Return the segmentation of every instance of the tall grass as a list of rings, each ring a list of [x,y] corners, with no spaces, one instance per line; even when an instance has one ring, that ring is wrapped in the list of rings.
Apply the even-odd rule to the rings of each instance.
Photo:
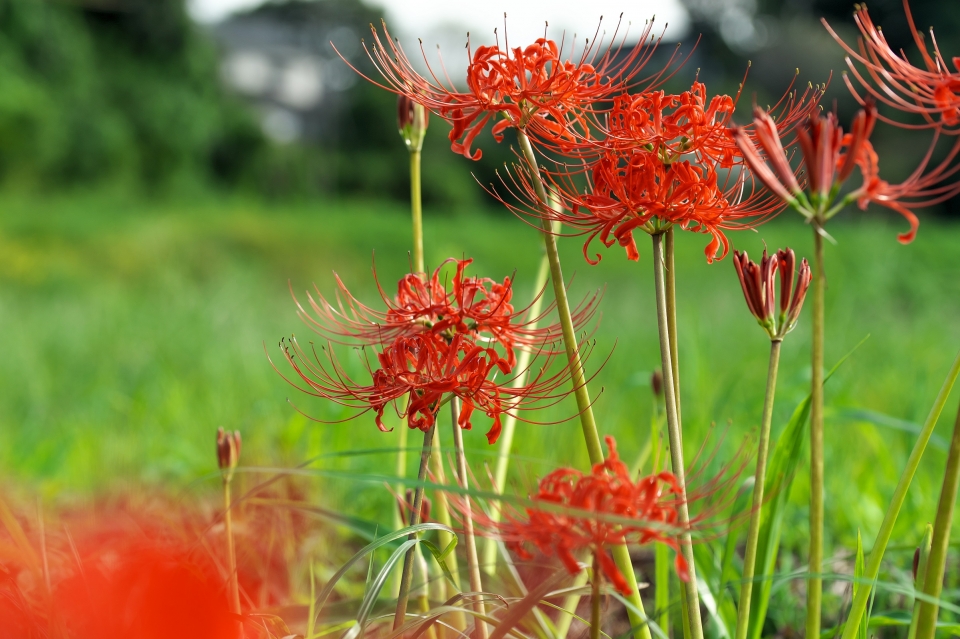
[[[326,402],[311,403],[292,392],[268,365],[263,346],[273,355],[279,338],[294,333],[304,342],[311,333],[296,317],[287,284],[299,295],[313,284],[329,294],[334,266],[357,296],[372,296],[371,259],[386,284],[407,271],[408,215],[405,205],[374,201],[322,201],[278,204],[236,197],[152,202],[100,193],[66,197],[0,195],[0,477],[59,496],[81,495],[133,485],[178,486],[213,470],[210,434],[219,426],[244,431],[246,464],[292,464],[325,452],[395,446],[396,435],[379,433],[369,415],[348,426],[311,423],[284,400],[288,397],[309,415],[328,420],[346,416]],[[960,335],[960,282],[954,275],[960,228],[925,219],[916,242],[906,247],[896,243],[897,221],[867,216],[835,223],[831,231],[844,250],[828,246],[828,366],[869,334],[870,338],[832,380],[826,419],[828,559],[835,542],[854,546],[858,527],[872,539],[913,440],[913,432],[936,393]],[[702,257],[704,238],[680,233],[677,242],[680,355],[684,368],[683,407],[691,447],[716,422],[713,440],[733,449],[759,426],[767,348],[744,307],[729,259],[709,266]],[[656,340],[638,341],[625,337],[657,334],[648,270],[612,255],[593,268],[581,260],[579,239],[560,240],[569,278],[577,267],[571,298],[608,284],[591,370],[612,350],[594,410],[604,432],[615,434],[625,457],[638,454],[648,435],[651,394],[645,386],[660,357]],[[449,256],[475,257],[474,273],[499,278],[516,270],[518,295],[527,293],[540,257],[537,231],[484,211],[455,216],[427,210],[427,266]],[[587,464],[576,420],[554,426],[519,425],[515,451],[532,462],[514,467],[512,481],[528,485],[539,471],[557,463]],[[809,387],[807,331],[798,331],[784,346],[773,438]],[[936,505],[945,434],[930,452],[933,471],[920,470],[894,537],[913,544]],[[735,246],[752,251],[789,245],[802,257],[810,253],[809,231],[790,218],[732,238]],[[800,546],[804,516],[808,487],[805,473],[798,476],[783,535],[786,546]],[[358,490],[350,486],[350,512],[367,516],[390,501],[380,487]],[[324,463],[360,472],[391,463],[387,456],[366,455]],[[474,461],[493,454],[479,427],[464,438]],[[544,422],[577,413],[571,399],[543,415]],[[326,486],[329,505],[347,497],[345,489]]]

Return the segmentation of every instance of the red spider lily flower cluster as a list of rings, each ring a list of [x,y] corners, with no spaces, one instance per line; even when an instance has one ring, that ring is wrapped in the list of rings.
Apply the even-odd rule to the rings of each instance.
[[[378,283],[378,290],[386,311],[373,310],[355,298],[337,276],[338,291],[335,301],[329,301],[317,290],[315,295],[308,295],[308,303],[313,315],[297,303],[300,315],[316,332],[333,341],[349,340],[362,344],[388,344],[400,337],[428,333],[448,341],[458,334],[465,336],[476,342],[501,345],[509,370],[516,364],[516,348],[546,349],[561,336],[560,325],[545,323],[555,305],[555,301],[534,317],[529,307],[518,309],[512,304],[513,284],[510,276],[499,282],[489,278],[465,277],[465,270],[474,260],[448,258],[430,276],[420,273],[407,274],[398,282],[396,295],[389,296]],[[572,312],[575,327],[582,330],[591,320],[596,310],[599,294],[585,298]],[[455,263],[456,268],[450,283],[444,277],[444,266]]]
[[[754,227],[780,211],[785,205],[781,199],[755,186],[729,127],[738,97],[721,95],[708,98],[705,84],[696,81],[690,90],[672,96],[660,91],[619,95],[603,122],[595,122],[601,142],[584,142],[577,147],[579,165],[559,164],[537,176],[523,166],[516,166],[510,190],[529,206],[522,209],[503,202],[515,212],[526,213],[532,204],[536,216],[559,222],[587,237],[583,250],[586,261],[596,264],[601,256],[589,257],[590,244],[597,238],[607,247],[617,244],[625,248],[629,260],[640,259],[633,232],[639,229],[649,234],[658,234],[674,226],[712,236],[705,251],[708,261],[725,257],[729,246],[724,231]],[[804,94],[788,93],[774,108],[783,131],[791,131],[814,107],[821,91],[810,87]],[[560,206],[538,202],[537,185],[542,179]],[[753,138],[760,134],[750,127],[745,134]]]
[[[759,264],[750,260],[746,252],[734,251],[734,263],[749,310],[768,334],[772,340],[781,341],[796,325],[813,275],[806,259],[802,259],[798,271],[796,267],[796,257],[792,249],[787,248],[769,256],[765,250]],[[776,288],[777,278],[780,282],[779,315],[776,314],[777,301]]]
[[[391,37],[385,25],[382,40],[378,31],[372,27],[373,44],[366,52],[387,84],[370,80],[383,88],[408,97],[451,123],[450,140],[454,151],[474,160],[480,159],[482,152],[470,150],[474,140],[488,123],[495,121],[492,132],[497,141],[502,140],[503,132],[509,128],[521,129],[549,147],[562,150],[576,144],[579,137],[573,127],[586,125],[584,113],[639,82],[652,87],[662,77],[662,73],[638,80],[638,76],[657,48],[650,33],[654,24],[650,20],[637,38],[641,45],[650,41],[654,46],[635,46],[624,52],[625,34],[617,45],[619,27],[605,45],[603,36],[585,42],[579,55],[575,55],[576,41],[565,54],[558,42],[543,37],[524,47],[510,47],[505,37],[504,45],[482,46],[472,51],[468,40],[467,49],[469,61],[465,91],[458,90],[443,69],[438,75],[428,64],[427,78],[418,73],[397,41]]]
[[[509,277],[501,283],[487,278],[465,277],[463,272],[472,260],[446,260],[457,265],[451,288],[442,283],[440,267],[428,278],[424,273],[409,274],[400,280],[396,296],[390,298],[380,289],[387,311],[375,311],[356,300],[341,282],[336,306],[318,294],[309,298],[315,317],[299,306],[301,315],[318,332],[332,341],[346,341],[377,348],[376,361],[360,357],[370,383],[355,381],[330,348],[304,350],[295,338],[282,342],[282,352],[302,383],[286,380],[306,394],[326,398],[361,412],[375,411],[377,428],[388,430],[382,418],[388,406],[394,405],[409,427],[427,431],[434,425],[438,408],[454,396],[462,401],[458,425],[470,430],[474,412],[478,409],[493,420],[486,437],[492,445],[499,437],[502,415],[559,402],[569,391],[558,390],[570,379],[568,367],[557,373],[547,372],[554,358],[561,352],[551,341],[561,334],[558,326],[531,327],[542,315],[530,318],[526,308],[517,312],[511,303],[512,283]],[[522,386],[514,384],[523,371],[515,371],[517,348],[526,348],[540,356],[539,367]],[[578,331],[592,318],[597,295],[580,304],[575,315]]]
[[[903,51],[892,48],[887,42],[880,27],[874,24],[865,5],[858,5],[854,18],[860,33],[857,48],[851,47],[823,20],[824,26],[847,53],[847,63],[852,75],[863,88],[867,96],[900,112],[922,115],[925,124],[907,124],[909,128],[925,127],[938,129],[955,134],[960,132],[960,57],[952,57],[952,69],[939,50],[932,29],[929,36],[934,48],[929,50],[924,37],[916,28],[908,1],[903,0],[905,14],[912,35],[920,54],[922,66],[912,64]],[[866,103],[849,78],[845,78],[849,88],[862,104]]]
[[[472,511],[480,533],[500,538],[522,558],[531,559],[530,546],[549,556],[556,556],[572,575],[582,568],[576,555],[583,551],[595,553],[605,576],[624,595],[629,593],[626,581],[606,551],[608,547],[625,542],[638,544],[662,543],[679,550],[677,538],[683,528],[679,525],[680,485],[672,473],[664,472],[632,480],[626,465],[619,459],[614,438],[606,436],[609,456],[588,474],[569,468],[559,468],[539,481],[539,491],[530,498],[534,505],[528,506],[522,514],[505,508],[502,521],[494,521]],[[678,552],[675,565],[681,579],[688,580],[687,563]],[[620,521],[614,523],[596,515],[615,517]],[[456,508],[460,503],[454,498],[451,502]]]

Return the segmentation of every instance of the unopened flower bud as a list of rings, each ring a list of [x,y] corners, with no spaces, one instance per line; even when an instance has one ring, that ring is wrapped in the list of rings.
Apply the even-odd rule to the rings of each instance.
[[[812,274],[806,259],[802,260],[799,269],[796,268],[796,258],[794,252],[788,248],[768,257],[765,250],[760,264],[751,261],[746,252],[734,251],[734,263],[749,310],[764,329],[772,340],[782,340],[796,325],[807,290],[812,279]],[[776,292],[777,274],[779,270],[780,285],[779,316],[775,317],[777,308]],[[798,273],[794,284],[794,273]]]
[[[662,374],[660,370],[655,370],[651,376],[650,385],[653,392],[656,397],[662,396],[663,392],[663,378]]]
[[[233,472],[239,462],[242,443],[241,436],[239,431],[230,432],[226,431],[223,427],[219,427],[217,433],[217,455],[219,468],[224,472],[224,476],[228,481],[232,478]]]
[[[428,112],[424,107],[407,96],[402,94],[398,98],[398,129],[409,151],[420,151],[428,123]]]

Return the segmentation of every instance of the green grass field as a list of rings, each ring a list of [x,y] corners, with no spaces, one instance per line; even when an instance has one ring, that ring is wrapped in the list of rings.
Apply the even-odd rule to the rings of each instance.
[[[312,423],[293,410],[286,397],[309,414],[328,420],[342,415],[336,408],[296,395],[270,367],[263,347],[276,358],[278,338],[295,333],[304,341],[310,330],[298,320],[287,283],[299,294],[314,284],[331,294],[335,269],[358,296],[372,298],[371,258],[387,288],[408,268],[409,228],[404,206],[394,203],[334,200],[281,204],[213,196],[152,202],[120,196],[74,194],[47,198],[6,195],[0,201],[0,477],[9,486],[41,490],[47,499],[62,501],[142,487],[178,491],[215,470],[214,433],[219,425],[243,431],[245,464],[291,466],[315,455],[396,446],[397,433],[378,433],[370,414],[346,425]],[[960,344],[959,227],[925,220],[913,245],[898,245],[901,220],[863,216],[830,225],[838,245],[828,245],[827,358],[829,366],[870,335],[829,384],[827,395],[827,523],[836,541],[848,543],[860,529],[871,540],[913,440],[912,429],[922,422]],[[683,408],[689,456],[717,423],[706,445],[731,453],[758,427],[769,342],[746,310],[730,258],[708,266],[702,253],[707,237],[684,233],[678,239],[678,286]],[[624,458],[636,456],[648,438],[651,403],[648,375],[659,364],[649,244],[640,236],[641,262],[628,263],[620,249],[607,250],[599,267],[584,262],[579,239],[562,240],[567,278],[576,273],[572,297],[606,286],[594,366],[613,350],[593,389],[600,429],[617,436]],[[500,279],[516,271],[517,298],[527,301],[542,247],[536,233],[513,217],[428,211],[426,222],[427,263],[464,255],[476,258],[472,273]],[[514,453],[528,459],[517,478],[529,480],[555,464],[587,464],[577,421],[552,426],[520,425]],[[935,512],[944,446],[956,402],[951,400],[899,524],[898,542],[911,547]],[[807,311],[784,347],[774,426],[775,436],[808,389],[809,320]],[[759,231],[731,234],[733,245],[752,252],[789,245],[801,255],[810,253],[810,230],[787,213]],[[328,503],[371,518],[387,497],[379,485],[322,485]],[[393,457],[382,454],[325,458],[321,467],[388,473]],[[793,488],[795,526],[788,526],[785,541],[797,545],[805,537],[806,471]],[[467,439],[479,474],[487,425],[482,415]],[[545,420],[574,414],[572,399],[543,416]]]

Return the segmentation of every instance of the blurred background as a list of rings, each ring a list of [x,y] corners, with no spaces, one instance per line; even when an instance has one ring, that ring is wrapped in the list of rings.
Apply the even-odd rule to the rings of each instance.
[[[631,3],[621,21],[616,2],[408,2],[393,0],[381,6],[353,0],[0,0],[0,479],[14,490],[69,504],[143,486],[177,492],[199,478],[215,477],[214,434],[218,425],[243,431],[247,464],[292,465],[321,454],[323,466],[365,472],[385,457],[341,455],[346,450],[395,446],[395,436],[378,433],[369,415],[350,426],[312,423],[286,401],[323,420],[344,415],[296,395],[269,366],[281,336],[306,335],[289,294],[312,286],[331,294],[334,268],[360,297],[374,293],[372,256],[386,288],[407,269],[409,244],[407,153],[396,131],[396,97],[359,77],[337,53],[363,73],[373,73],[361,42],[383,17],[414,59],[421,39],[433,66],[438,43],[450,75],[463,74],[467,31],[474,46],[494,41],[494,28],[517,44],[547,33],[553,38],[594,38],[597,31],[629,40],[656,10],[655,34],[665,28],[657,59],[666,61],[678,45],[685,61],[669,88],[682,91],[698,75],[712,93],[735,92],[751,62],[741,106],[771,104],[790,86],[831,81],[825,102],[846,123],[856,108],[841,80],[843,53],[818,22],[822,16],[849,42],[856,41],[850,4],[833,0],[679,0]],[[830,227],[837,243],[828,247],[828,364],[871,336],[829,384],[827,521],[839,542],[872,535],[905,459],[960,341],[957,202],[923,212],[918,240],[906,247],[895,241],[907,223],[883,210],[847,211]],[[679,275],[684,407],[692,455],[699,438],[732,452],[758,428],[767,342],[746,311],[729,259],[707,266],[702,235],[681,234]],[[471,162],[450,152],[446,124],[433,117],[426,140],[423,171],[428,265],[462,254],[477,258],[474,273],[500,279],[516,271],[518,298],[528,300],[540,252],[537,234],[511,216],[481,189],[512,156],[508,140],[499,146],[482,133],[483,161]],[[649,373],[659,365],[648,248],[637,266],[613,249],[596,268],[582,262],[580,241],[562,243],[575,296],[607,286],[597,352],[613,354],[599,377],[597,410],[605,431],[617,434],[624,456],[638,453],[650,431]],[[530,476],[557,463],[586,464],[576,423],[523,427],[516,447]],[[809,325],[805,321],[785,346],[774,435],[809,388]],[[900,532],[909,551],[934,511],[946,431],[939,431]],[[733,246],[754,251],[790,244],[802,255],[810,253],[809,229],[789,212],[756,232],[732,233]],[[918,25],[934,24],[945,57],[960,53],[960,3],[913,0]],[[927,143],[888,127],[876,134],[884,172],[894,179],[916,164]],[[390,500],[379,485],[325,491],[324,499],[370,516]],[[869,10],[892,44],[911,45],[900,0],[875,0]],[[483,460],[485,424],[479,424],[467,442]],[[798,522],[807,504],[803,477],[793,494]],[[784,541],[800,546],[804,526],[788,527]],[[575,413],[564,404],[547,418]]]

